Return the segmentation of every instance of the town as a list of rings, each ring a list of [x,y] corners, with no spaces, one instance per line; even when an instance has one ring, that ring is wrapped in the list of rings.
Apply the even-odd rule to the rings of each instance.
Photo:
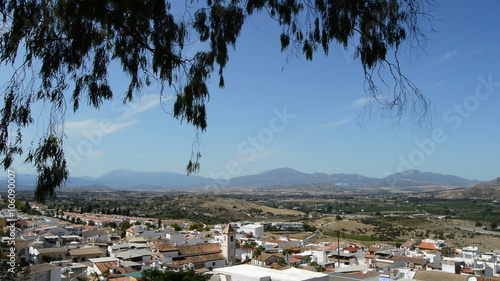
[[[2,260],[13,261],[13,268],[7,263],[2,265],[6,272],[15,271],[17,280],[46,280],[50,281],[85,280],[145,280],[143,274],[152,270],[177,272],[191,270],[212,280],[439,280],[500,280],[500,246],[495,242],[488,248],[484,247],[485,236],[476,232],[472,239],[464,242],[477,241],[466,245],[457,245],[455,234],[451,235],[423,229],[412,232],[412,237],[405,239],[398,238],[382,239],[382,234],[377,234],[380,241],[363,241],[362,235],[349,235],[348,226],[354,227],[371,220],[380,220],[371,223],[381,224],[383,218],[394,219],[389,215],[373,214],[362,216],[343,212],[334,216],[319,215],[306,221],[291,218],[297,217],[297,211],[289,213],[288,219],[279,221],[279,216],[266,220],[266,212],[258,211],[265,215],[256,220],[237,220],[226,223],[209,224],[196,220],[140,216],[114,207],[94,211],[82,202],[82,207],[63,207],[49,204],[45,205],[27,201],[17,210],[6,208],[2,210],[3,244]],[[403,220],[433,220],[435,216],[421,218],[420,213],[410,216],[404,215]],[[239,201],[231,201],[232,209],[244,208]],[[385,232],[393,231],[390,226],[385,226]],[[269,208],[267,218],[275,211]],[[146,205],[138,205],[146,210]],[[301,216],[311,217],[310,213]]]

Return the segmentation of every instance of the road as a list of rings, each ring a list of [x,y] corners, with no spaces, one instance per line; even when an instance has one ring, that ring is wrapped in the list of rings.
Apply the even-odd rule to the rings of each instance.
[[[489,235],[500,236],[500,232],[485,230],[481,228],[477,227],[471,227],[456,225],[445,224],[446,227],[455,228],[456,228],[467,231],[484,234]]]

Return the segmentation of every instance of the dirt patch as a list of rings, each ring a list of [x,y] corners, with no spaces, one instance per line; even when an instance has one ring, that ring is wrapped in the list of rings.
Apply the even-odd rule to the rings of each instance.
[[[229,211],[234,210],[249,210],[253,209],[256,210],[258,209],[265,213],[272,213],[276,215],[280,215],[301,216],[305,214],[303,212],[299,211],[284,209],[273,208],[269,207],[248,202],[243,200],[227,198],[222,198],[214,197],[213,200],[208,201],[203,203],[201,206],[207,208],[223,208]]]
[[[500,249],[500,236],[482,234],[475,232],[458,229],[444,225],[444,223],[427,220],[418,220],[414,222],[407,220],[404,224],[392,221],[392,225],[399,227],[403,227],[405,231],[401,231],[401,235],[397,236],[399,240],[423,239],[427,238],[431,239],[444,240],[453,248],[462,248],[471,245],[481,245],[484,252],[488,252],[494,249]],[[344,232],[351,234],[360,234],[366,236],[380,236],[381,234],[373,231],[376,226],[363,223],[358,220],[350,219],[346,219],[338,221],[333,217],[319,219],[309,223],[321,229],[335,231],[340,229]],[[386,241],[360,241],[352,239],[341,239],[346,244],[353,243],[361,245],[369,246],[375,243],[388,244],[396,242]],[[330,237],[322,236],[316,242],[336,241],[336,237]],[[455,224],[470,226],[472,223],[465,221],[454,221]]]

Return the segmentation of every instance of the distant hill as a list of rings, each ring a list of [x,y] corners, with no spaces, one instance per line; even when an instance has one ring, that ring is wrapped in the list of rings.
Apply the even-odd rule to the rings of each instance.
[[[146,186],[153,186],[156,188],[189,188],[198,187],[211,184],[214,180],[198,176],[188,176],[185,174],[166,172],[150,172],[126,170],[114,170],[95,179],[98,183],[110,186],[115,189],[135,190],[135,187],[141,187],[138,189],[142,189]]]
[[[421,172],[417,170],[409,170],[402,172],[393,174],[383,178],[378,183],[382,186],[400,188],[412,187],[421,186],[445,186],[464,187],[468,187],[481,182],[476,180],[470,180],[456,176],[450,175],[446,175],[437,173],[425,172]]]
[[[254,187],[275,186],[279,185],[286,186],[301,184],[324,183],[347,187],[351,187],[375,181],[377,179],[362,176],[355,174],[337,174],[315,173],[309,174],[297,171],[290,168],[281,168],[277,169],[269,170],[259,174],[237,177],[230,179],[225,185],[228,187]]]
[[[298,184],[283,186],[285,185],[278,185],[262,187],[255,188],[256,190],[261,191],[285,190],[293,191],[297,191],[320,192],[341,192],[346,191],[346,189],[332,184],[326,183],[312,183],[308,184]]]
[[[480,199],[493,199],[500,200],[500,178],[497,178],[491,181],[487,182],[480,183],[474,186],[468,188],[462,189],[456,189],[442,192],[437,195],[438,198],[455,199],[469,198]]]
[[[68,187],[68,188],[76,190],[80,190],[97,191],[108,191],[115,190],[108,186],[96,184],[91,184],[93,185],[87,185]]]
[[[226,180],[219,180],[197,176],[188,176],[184,174],[167,172],[155,172],[124,170],[114,170],[96,178],[88,177],[70,177],[65,187],[69,189],[76,188],[93,190],[98,189],[105,190],[109,189],[135,191],[162,191],[207,188],[251,188],[282,189],[286,188],[295,189],[309,189],[316,191],[324,191],[339,192],[347,190],[356,190],[370,192],[380,190],[433,191],[461,187],[467,187],[479,183],[479,181],[466,179],[455,176],[411,170],[391,175],[381,179],[367,177],[356,174],[347,174],[305,173],[289,168],[280,168],[263,172],[259,174],[236,177]],[[16,179],[19,189],[33,189],[36,182],[36,176],[17,174]],[[5,186],[7,177],[0,179],[0,187]]]

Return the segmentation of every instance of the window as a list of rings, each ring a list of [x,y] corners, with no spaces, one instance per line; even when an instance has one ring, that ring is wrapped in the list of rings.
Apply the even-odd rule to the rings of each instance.
[[[230,236],[230,241],[233,242],[233,236]]]

